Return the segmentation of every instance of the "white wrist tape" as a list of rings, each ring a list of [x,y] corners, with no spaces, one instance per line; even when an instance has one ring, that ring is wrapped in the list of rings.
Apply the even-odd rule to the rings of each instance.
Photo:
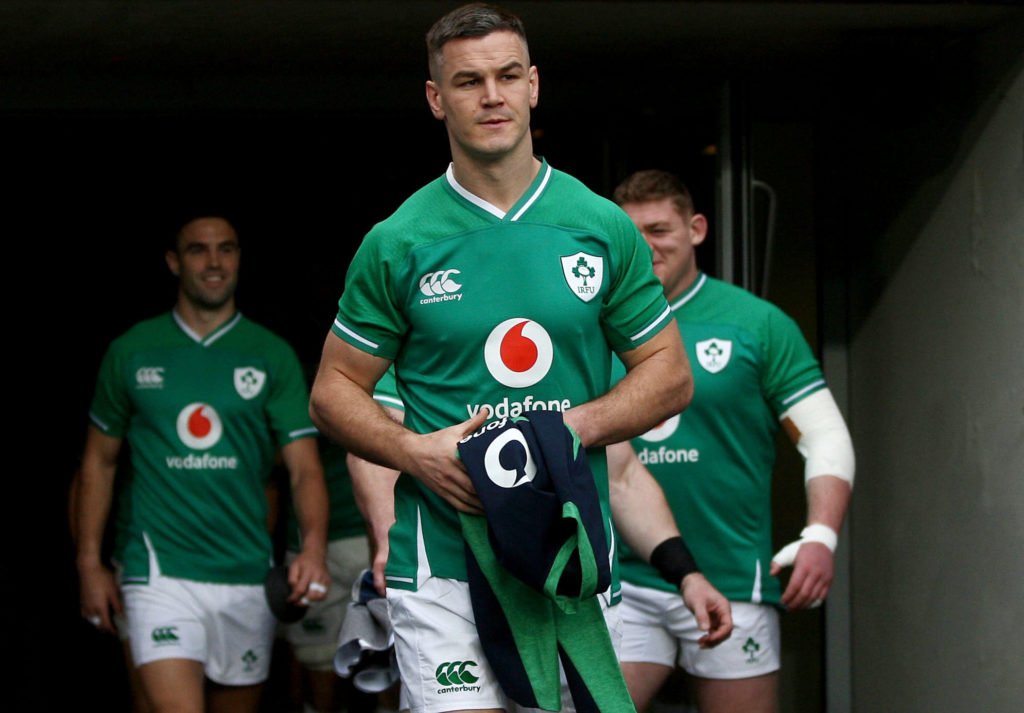
[[[819,523],[814,523],[807,526],[801,531],[799,539],[785,546],[773,556],[772,561],[782,567],[787,567],[794,564],[800,546],[806,542],[817,542],[825,545],[831,552],[835,551],[838,541],[838,535],[833,529],[826,525]]]
[[[853,485],[855,466],[855,459],[852,441],[842,415],[829,389],[822,389],[801,400],[782,415],[782,420],[789,419],[800,433],[796,446],[805,460],[805,482],[820,476],[829,475],[837,477]]]

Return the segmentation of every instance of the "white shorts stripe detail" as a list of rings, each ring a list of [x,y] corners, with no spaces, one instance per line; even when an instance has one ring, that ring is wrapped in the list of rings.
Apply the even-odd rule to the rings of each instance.
[[[392,581],[406,583],[414,583],[415,579],[411,577],[387,576],[384,578],[388,581]]]

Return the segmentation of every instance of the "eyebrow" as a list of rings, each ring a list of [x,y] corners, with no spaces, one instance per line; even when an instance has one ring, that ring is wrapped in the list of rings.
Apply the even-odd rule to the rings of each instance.
[[[201,241],[195,241],[189,242],[182,246],[183,251],[193,248],[207,249],[209,247],[216,249],[220,249],[226,247],[238,247],[240,242],[236,239],[227,239],[212,243],[208,243]]]
[[[460,79],[476,78],[482,76],[484,72],[474,69],[466,69],[454,73],[451,78],[451,81],[456,81]],[[514,69],[524,70],[524,66],[521,61],[515,60],[497,69],[497,73],[501,74]]]

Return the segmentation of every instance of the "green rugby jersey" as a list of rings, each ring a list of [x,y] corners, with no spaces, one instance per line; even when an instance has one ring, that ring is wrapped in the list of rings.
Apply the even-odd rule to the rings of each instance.
[[[119,537],[125,583],[146,582],[149,573],[148,542],[164,575],[194,580],[234,584],[259,584],[265,575],[273,554],[266,526],[267,506],[264,485],[272,466],[275,449],[297,439],[317,434],[308,417],[308,395],[302,371],[293,350],[280,338],[238,314],[211,334],[202,339],[171,312],[139,323],[111,343],[103,359],[89,416],[93,424],[109,436],[127,439],[132,464],[130,508]]]
[[[768,575],[772,555],[770,486],[780,414],[805,397],[826,387],[820,368],[798,326],[778,308],[744,290],[700,273],[692,286],[671,304],[690,360],[695,382],[694,400],[686,410],[631,441],[637,454],[662,486],[684,538],[705,575],[729,600],[778,603],[781,594],[778,579]],[[634,584],[670,591],[675,589],[623,545],[621,558],[622,578]],[[620,379],[624,369],[617,363],[616,374]]]
[[[536,408],[564,410],[606,393],[612,352],[638,347],[671,322],[671,315],[651,266],[651,252],[626,214],[573,178],[543,163],[537,178],[507,214],[465,190],[449,171],[411,196],[393,215],[370,231],[351,263],[333,332],[360,350],[395,361],[398,391],[406,409],[405,425],[416,432],[430,432],[462,422],[483,408],[495,417],[514,416]],[[422,575],[466,580],[464,545],[455,509],[404,473],[396,486],[396,524],[391,528],[388,585],[413,589]],[[603,447],[588,452],[604,510],[608,514],[606,461]]]
[[[328,540],[331,541],[366,534],[366,523],[354,499],[351,477],[347,467],[346,450],[322,436],[319,443],[321,461],[323,465],[329,503],[329,517]],[[375,387],[373,398],[384,406],[404,411],[404,407],[397,393],[393,367],[388,369]],[[288,517],[288,549],[297,552],[301,549],[301,532],[294,508],[289,500]]]

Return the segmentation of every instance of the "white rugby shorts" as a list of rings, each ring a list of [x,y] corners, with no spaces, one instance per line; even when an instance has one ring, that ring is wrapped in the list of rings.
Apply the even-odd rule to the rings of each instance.
[[[506,698],[485,656],[477,631],[467,582],[429,576],[415,592],[390,588],[387,592],[390,619],[395,637],[395,650],[401,678],[401,707],[413,713],[442,713],[466,709],[497,708],[516,713],[526,713],[539,710],[524,708]],[[613,646],[617,653],[621,637],[619,606],[608,606],[607,595],[600,595]],[[575,713],[563,674],[562,696],[564,713]]]
[[[753,677],[777,671],[781,666],[779,612],[771,605],[731,601],[733,630],[729,638],[715,647],[702,649],[697,642],[703,633],[698,627],[694,616],[686,607],[680,594],[642,587],[622,582],[622,641],[619,659],[624,662],[644,662],[660,664],[672,668],[679,666],[691,675],[714,679],[735,679]]]
[[[203,662],[206,677],[218,684],[240,686],[261,683],[268,678],[276,619],[268,606],[262,585],[240,585],[208,583],[161,576],[155,558],[151,555],[149,583],[143,584],[130,583],[122,586],[128,632],[133,660],[136,666],[164,659],[189,659]]]

